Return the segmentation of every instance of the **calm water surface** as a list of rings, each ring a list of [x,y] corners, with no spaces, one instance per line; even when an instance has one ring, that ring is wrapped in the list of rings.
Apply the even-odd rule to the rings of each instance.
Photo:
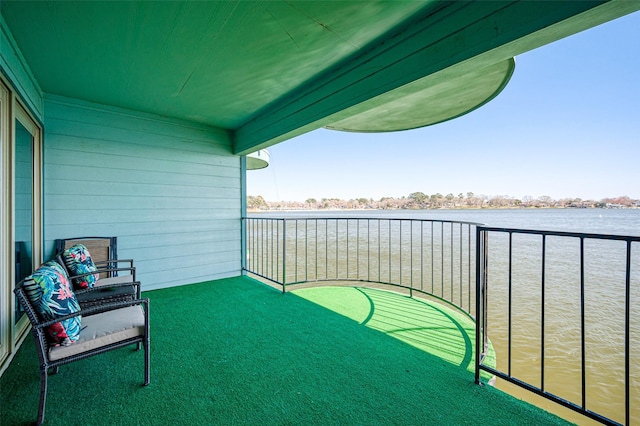
[[[615,234],[640,236],[640,209],[486,209],[480,209],[450,210],[357,210],[335,211],[313,211],[253,213],[248,216],[263,217],[342,217],[429,219],[479,222],[488,226],[546,230]]]
[[[496,350],[498,368],[516,377],[577,404],[581,404],[582,370],[580,239],[548,237],[546,241],[546,262],[543,269],[540,255],[542,248],[541,236],[513,235],[511,287],[509,292],[508,234],[489,234],[488,301],[488,333]],[[584,248],[585,306],[584,324],[586,337],[584,350],[587,408],[624,424],[625,284],[626,246],[624,242],[586,239]],[[290,217],[396,218],[470,221],[496,227],[640,236],[640,209],[520,209],[516,210],[464,210],[275,212],[249,216]],[[640,244],[631,245],[630,386],[631,424],[640,424]],[[503,387],[523,398],[531,399],[529,393],[499,382],[498,387]],[[536,403],[553,410],[555,405],[539,398]]]

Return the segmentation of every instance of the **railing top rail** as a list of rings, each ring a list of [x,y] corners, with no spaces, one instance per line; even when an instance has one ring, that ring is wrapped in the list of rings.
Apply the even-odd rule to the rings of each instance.
[[[480,226],[484,225],[483,223],[467,221],[436,219],[423,218],[425,219],[415,218],[383,217],[360,217],[356,216],[336,217],[313,217],[315,216],[285,217],[287,218],[273,216],[265,217],[247,216],[242,219],[280,220],[364,220],[395,221],[429,222],[444,223],[463,224],[467,225]]]
[[[477,231],[480,232],[484,231],[495,232],[515,233],[520,234],[530,234],[550,236],[554,236],[571,237],[591,239],[601,239],[625,241],[636,242],[640,242],[640,236],[628,236],[616,234],[605,234],[576,232],[562,231],[544,230],[539,230],[512,228],[500,227],[494,227],[478,225]]]

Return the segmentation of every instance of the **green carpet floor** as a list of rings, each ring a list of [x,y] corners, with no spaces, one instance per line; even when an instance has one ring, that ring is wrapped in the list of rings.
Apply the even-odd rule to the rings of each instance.
[[[143,388],[143,353],[125,348],[61,367],[59,374],[50,377],[46,421],[50,425],[347,425],[543,425],[567,424],[561,419],[488,386],[476,386],[469,368],[468,342],[458,331],[464,350],[450,343],[451,323],[456,314],[429,307],[441,321],[429,327],[416,323],[416,301],[397,294],[369,289],[327,288],[301,289],[284,295],[250,278],[240,277],[144,293],[151,299],[151,385]],[[37,413],[39,377],[33,339],[29,337],[0,381],[0,425],[16,425],[34,422]],[[388,309],[394,306],[404,312],[405,324]]]

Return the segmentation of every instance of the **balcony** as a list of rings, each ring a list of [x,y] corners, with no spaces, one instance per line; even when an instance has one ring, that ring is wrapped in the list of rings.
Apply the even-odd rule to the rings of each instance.
[[[379,308],[368,326],[315,303],[328,288],[296,290],[283,294],[249,277],[238,277],[173,288],[146,292],[151,301],[152,347],[151,385],[143,388],[143,353],[125,348],[62,367],[49,381],[46,422],[51,425],[86,424],[402,424],[473,424],[489,419],[492,424],[566,424],[561,419],[488,386],[476,386],[466,358],[464,365],[391,337],[391,332],[371,327],[372,322],[408,320],[420,302],[397,294],[378,290],[367,290]],[[0,382],[2,424],[23,424],[36,419],[39,385],[37,358],[29,336]],[[399,308],[392,319],[382,307],[391,304]],[[447,349],[447,342],[443,340],[441,348]],[[454,327],[462,322],[449,321]]]
[[[143,424],[257,424],[465,424],[491,418],[491,424],[566,424],[549,410],[581,425],[595,420],[607,424],[634,424],[638,416],[637,355],[632,349],[638,333],[635,306],[639,237],[491,228],[472,222],[402,219],[320,218],[306,219],[245,218],[245,270],[251,275],[145,292],[151,300],[152,344],[152,386],[142,387],[142,353],[124,349],[66,366],[50,380],[47,423],[115,424],[127,417]],[[0,381],[0,398],[3,424],[24,423],[35,419],[39,381],[36,356],[29,337]],[[594,316],[600,312],[622,320],[603,337]],[[558,294],[558,289],[568,289],[579,303],[572,304]],[[553,336],[554,316],[562,319],[563,334]],[[522,296],[522,279],[536,291]],[[594,286],[594,282],[610,282],[604,292]],[[614,357],[599,357],[607,346]],[[534,401],[540,408],[519,399]]]
[[[498,386],[581,424],[593,420],[607,424],[635,424],[640,418],[640,380],[636,367],[640,359],[633,344],[640,332],[636,318],[640,262],[639,237],[613,235],[493,228],[476,223],[440,220],[373,218],[268,218],[246,218],[247,252],[246,270],[280,287],[283,292],[309,283],[340,282],[369,286],[386,285],[411,297],[425,297],[466,316],[481,325],[474,327],[476,383],[486,383],[483,374],[496,378]]]

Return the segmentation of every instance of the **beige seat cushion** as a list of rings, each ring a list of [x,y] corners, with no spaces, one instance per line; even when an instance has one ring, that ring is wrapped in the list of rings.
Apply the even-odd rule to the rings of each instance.
[[[75,355],[94,349],[134,337],[144,335],[144,330],[145,320],[143,308],[139,305],[123,308],[82,318],[81,324],[82,328],[79,339],[71,345],[67,346],[58,346],[50,348],[49,353],[49,359],[52,361]]]
[[[94,283],[94,287],[100,287],[123,283],[133,282],[133,275],[122,275],[120,276],[111,277],[105,278],[101,278]]]

